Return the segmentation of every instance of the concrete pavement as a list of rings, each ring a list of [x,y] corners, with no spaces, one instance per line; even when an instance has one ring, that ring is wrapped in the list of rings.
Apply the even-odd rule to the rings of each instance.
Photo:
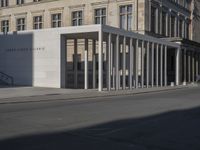
[[[63,89],[49,88],[31,87],[27,87],[7,88],[0,88],[0,104],[13,103],[18,103],[35,102],[57,100],[69,100],[86,98],[105,97],[110,96],[131,95],[146,93],[158,92],[163,91],[175,90],[187,88],[191,87],[189,86],[176,86],[174,87],[160,87],[137,89],[129,90],[125,90],[113,91],[115,90],[109,91],[109,92],[105,90],[102,92],[98,92],[97,90],[93,89],[86,90],[80,89]],[[35,96],[36,97],[38,98],[36,100]]]

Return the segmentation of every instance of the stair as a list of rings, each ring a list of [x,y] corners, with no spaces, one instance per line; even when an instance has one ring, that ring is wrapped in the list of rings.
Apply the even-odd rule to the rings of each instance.
[[[0,80],[0,88],[2,88],[9,87],[7,86],[9,85],[4,82]]]
[[[14,85],[14,81],[13,77],[10,76],[0,71],[0,88],[11,87]]]

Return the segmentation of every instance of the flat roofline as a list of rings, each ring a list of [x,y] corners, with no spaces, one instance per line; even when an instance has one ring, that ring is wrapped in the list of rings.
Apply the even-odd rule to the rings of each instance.
[[[176,43],[175,43],[162,39],[147,35],[145,35],[133,32],[134,31],[129,31],[122,29],[106,25],[98,25],[94,24],[92,25],[74,26],[65,27],[55,28],[48,28],[37,30],[28,30],[22,31],[8,32],[8,35],[19,34],[33,33],[44,32],[53,31],[57,31],[58,34],[63,35],[71,34],[84,33],[101,32],[106,33],[110,33],[114,35],[118,35],[123,36],[130,38],[137,39],[143,41],[151,42],[154,43],[158,43],[161,45],[165,45],[170,47],[179,48],[180,48],[180,45]],[[0,34],[3,35],[5,34]]]

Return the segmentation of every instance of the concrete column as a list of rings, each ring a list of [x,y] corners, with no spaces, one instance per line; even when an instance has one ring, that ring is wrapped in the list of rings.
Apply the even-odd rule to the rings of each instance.
[[[147,42],[146,56],[146,87],[149,88],[149,44],[151,43]]]
[[[67,51],[67,40],[65,36],[63,35],[62,35],[60,40],[61,50],[61,80],[60,87],[62,88],[66,88],[67,75],[66,74],[66,68],[67,56],[66,58],[67,54],[66,55]]]
[[[152,59],[151,61],[152,61],[151,65],[152,63],[152,69],[151,67],[152,71],[151,69],[152,77],[151,82],[153,88],[154,86],[154,43],[152,43],[152,54],[151,52],[152,56],[151,55]]]
[[[134,74],[135,78],[135,87],[137,90],[138,86],[138,65],[139,55],[138,57],[139,51],[138,53],[139,49],[139,41],[140,40],[136,39],[135,53],[135,76]]]
[[[168,81],[167,76],[167,46],[165,46],[164,51],[164,85],[167,86],[167,79]]]
[[[107,47],[107,54],[106,52],[107,56],[107,90],[110,91],[111,89],[111,36],[110,32],[108,36]]]
[[[93,70],[93,89],[97,88],[96,87],[96,42],[94,39],[92,42],[93,55],[92,58],[92,65],[93,67],[92,66]]]
[[[160,85],[162,88],[163,84],[163,45],[161,45],[160,54]]]
[[[192,81],[194,84],[195,78],[195,58],[194,60],[195,56],[194,51],[192,51]]]
[[[78,71],[77,66],[78,60],[77,59],[78,55],[77,52],[78,54],[77,50],[78,52],[77,47],[77,39],[74,39],[74,88],[77,88],[78,83],[77,85]]]
[[[177,48],[176,53],[176,84],[177,86],[180,85],[180,63],[181,49],[179,48]]]
[[[102,31],[99,31],[98,40],[99,40],[98,43],[98,52],[99,50],[98,55],[99,58],[98,67],[99,65],[98,70],[98,90],[101,91],[103,90],[103,35]]]
[[[158,88],[159,80],[159,72],[158,74],[159,68],[159,61],[158,63],[159,59],[159,54],[158,56],[159,52],[159,44],[157,44],[156,51],[156,85]]]
[[[188,81],[190,84],[191,80],[191,55],[189,50],[188,52]]]
[[[124,37],[123,40],[123,47],[122,51],[123,59],[123,63],[122,76],[123,80],[122,81],[122,88],[123,90],[126,89],[126,37]]]
[[[85,39],[85,57],[84,61],[85,59],[84,66],[84,89],[88,89],[88,39]]]
[[[198,75],[200,75],[200,53],[198,53]]]
[[[115,52],[116,62],[115,60],[116,65],[115,63],[116,68],[115,71],[116,71],[115,75],[116,73],[116,85],[115,83],[116,87],[116,90],[119,90],[119,35],[117,35],[116,38],[116,51],[115,49],[116,53]]]
[[[195,81],[198,81],[196,80],[198,75],[199,70],[198,57],[198,53],[196,53],[195,57],[196,55],[196,68]]]
[[[142,41],[141,55],[141,87],[144,88],[144,55],[145,51],[144,44],[145,46],[145,41]]]
[[[115,86],[115,80],[114,73],[115,75],[114,68],[114,59],[113,55],[114,51],[113,52],[114,47],[113,49],[114,46],[112,40],[111,41],[111,79],[112,85],[111,83],[111,88],[114,88]]]
[[[133,74],[133,40],[134,39],[130,38],[130,42],[129,45],[130,43],[129,48],[129,89],[132,89],[132,85],[133,81],[132,82]]]
[[[187,80],[186,75],[187,77],[187,58],[186,60],[187,56],[187,52],[185,47],[184,52],[184,81],[183,85],[186,85]]]

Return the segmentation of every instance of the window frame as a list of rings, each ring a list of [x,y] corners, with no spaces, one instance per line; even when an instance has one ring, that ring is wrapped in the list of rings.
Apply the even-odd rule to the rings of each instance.
[[[1,32],[5,33],[9,32],[9,29],[10,21],[7,19],[3,20],[1,20]],[[6,23],[6,24],[3,23],[7,22]]]
[[[84,19],[83,18],[84,14],[83,16],[83,10],[75,10],[71,12],[71,26],[82,26],[84,24],[83,21]],[[80,18],[79,13],[81,13],[81,17]],[[74,20],[75,22],[77,24],[74,24]],[[80,22],[81,19],[81,24]],[[75,14],[75,18],[74,16]]]
[[[51,28],[57,28],[62,27],[62,13],[52,13],[51,16]],[[56,15],[59,16],[59,15],[61,16],[57,18],[59,19],[54,20],[54,17],[52,16]],[[57,26],[54,26],[54,22],[55,24]]]
[[[36,30],[43,29],[43,23],[44,25],[43,16],[41,15],[35,15],[37,16],[33,16],[33,29]],[[40,17],[41,17],[41,21],[40,19],[36,21],[34,20],[39,17]],[[36,27],[37,25],[37,29]]]
[[[106,25],[107,23],[107,8],[105,7],[98,7],[100,8],[95,8],[94,11],[94,24],[103,24]],[[96,13],[97,10],[100,10],[100,14],[98,16]],[[99,18],[100,22],[98,23],[96,21],[97,18]],[[105,10],[105,14],[103,14],[103,10]],[[105,18],[105,22],[103,22],[103,18]]]
[[[20,18],[16,18],[16,31],[22,31],[26,30],[26,17],[18,17]],[[20,21],[20,24],[18,24],[19,22],[17,21]],[[23,19],[23,23],[22,21]]]
[[[119,8],[119,28],[122,29],[130,31],[134,30],[133,29],[133,17],[134,19],[133,14],[133,8],[134,10],[133,4],[122,4],[124,5],[119,5],[118,10]],[[125,16],[125,22],[124,26],[126,27],[123,28],[121,17],[124,16]],[[124,7],[125,7],[125,12],[121,12],[121,8]],[[131,16],[131,19],[129,23],[128,16]],[[131,11],[128,11],[129,6],[131,6]],[[129,25],[130,22],[130,27]]]

